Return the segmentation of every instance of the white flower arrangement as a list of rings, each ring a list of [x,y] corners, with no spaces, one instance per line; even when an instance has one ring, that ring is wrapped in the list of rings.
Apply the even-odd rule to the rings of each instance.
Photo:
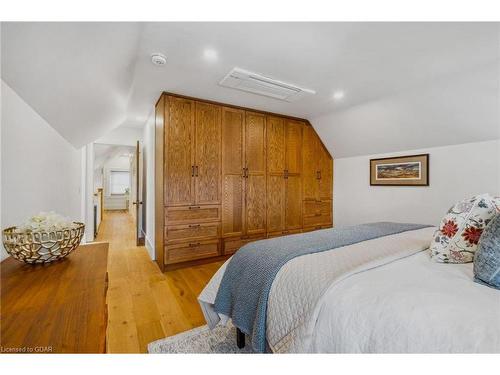
[[[33,216],[26,220],[26,222],[17,228],[17,232],[49,232],[65,230],[75,228],[76,226],[72,221],[72,220],[68,218],[51,211],[52,212],[41,212],[37,215]]]

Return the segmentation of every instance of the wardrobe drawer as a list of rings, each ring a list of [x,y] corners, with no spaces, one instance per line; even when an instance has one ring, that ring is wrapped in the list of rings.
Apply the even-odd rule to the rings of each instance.
[[[328,224],[324,225],[320,225],[312,227],[306,227],[301,231],[304,233],[305,233],[317,230],[332,228],[332,224]]]
[[[331,215],[332,207],[332,202],[330,201],[304,201],[304,217],[310,216]]]
[[[194,223],[214,221],[220,221],[221,217],[221,210],[220,205],[191,205],[193,206],[165,207],[165,225],[172,225]]]
[[[220,253],[220,240],[207,240],[205,241],[194,241],[186,243],[176,244],[165,246],[165,258],[166,264],[176,263],[218,256]]]
[[[165,227],[165,238],[167,243],[175,243],[183,241],[187,241],[205,239],[215,239],[219,237],[220,229],[220,223],[216,222],[212,223],[203,223],[195,224],[179,225],[169,226]]]
[[[266,237],[262,235],[257,235],[253,236],[246,236],[240,237],[226,238],[223,240],[224,244],[224,254],[226,255],[235,253],[240,248],[244,245],[248,243],[263,239],[267,238]]]
[[[331,215],[319,215],[303,217],[303,226],[305,227],[309,227],[323,225],[327,225],[331,223]]]
[[[282,231],[270,232],[268,233],[267,238],[271,238],[289,235],[293,234],[297,234],[302,232],[302,230],[300,229],[295,229],[293,230],[286,230]]]

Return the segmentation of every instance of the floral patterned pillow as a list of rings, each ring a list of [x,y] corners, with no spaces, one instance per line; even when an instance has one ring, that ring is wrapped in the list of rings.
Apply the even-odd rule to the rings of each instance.
[[[472,262],[482,232],[485,227],[500,210],[500,198],[495,198],[487,194],[483,194],[470,198],[457,203],[449,210],[441,222],[439,229],[435,232],[433,240],[430,246],[431,258],[438,262],[449,263],[465,263]]]

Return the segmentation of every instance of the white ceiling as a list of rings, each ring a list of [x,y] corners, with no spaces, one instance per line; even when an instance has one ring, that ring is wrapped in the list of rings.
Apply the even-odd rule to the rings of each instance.
[[[366,103],[395,93],[428,84],[444,77],[476,69],[499,61],[499,26],[495,23],[2,23],[1,42],[2,79],[11,87],[64,137],[77,147],[91,142],[118,126],[142,127],[162,90],[311,119]],[[239,67],[314,90],[318,93],[293,104],[221,87],[217,83],[234,67]],[[161,52],[167,56],[167,66],[159,67],[150,64],[151,52]],[[202,57],[206,48],[213,48],[218,55],[218,61],[207,61]],[[345,90],[345,98],[338,103],[332,99],[333,91]]]
[[[99,144],[95,143],[94,146],[94,169],[97,170],[101,168],[109,161],[117,157],[123,157],[128,159],[126,160],[130,160],[130,158],[133,154],[136,148],[129,146],[123,145],[119,145]]]

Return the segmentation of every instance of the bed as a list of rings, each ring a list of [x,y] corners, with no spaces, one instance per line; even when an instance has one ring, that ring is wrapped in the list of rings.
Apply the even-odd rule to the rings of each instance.
[[[427,249],[435,228],[429,227],[385,236],[326,251],[299,256],[289,261],[281,268],[272,282],[266,313],[266,338],[267,350],[276,353],[471,353],[500,353],[500,291],[473,282],[472,264],[439,264],[430,260]],[[217,272],[199,296],[199,302],[209,327],[229,323],[230,317],[215,311],[214,303],[229,260]]]

